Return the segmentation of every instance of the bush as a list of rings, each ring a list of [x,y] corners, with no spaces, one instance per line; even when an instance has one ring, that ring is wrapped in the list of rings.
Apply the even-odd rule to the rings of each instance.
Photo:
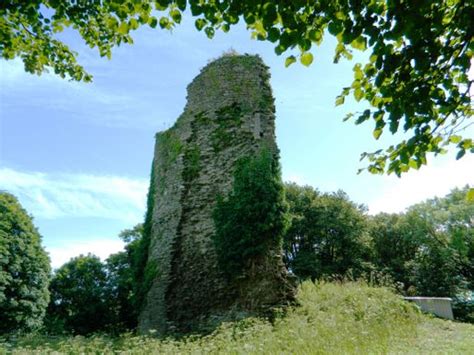
[[[474,323],[474,298],[468,299],[459,297],[454,299],[452,304],[454,317],[457,320],[465,322]]]

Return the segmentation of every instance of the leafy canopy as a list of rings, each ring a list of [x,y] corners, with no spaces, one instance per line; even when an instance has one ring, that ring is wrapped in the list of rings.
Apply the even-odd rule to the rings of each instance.
[[[137,295],[141,295],[143,284],[141,274],[141,245],[143,237],[143,225],[139,224],[130,229],[123,230],[119,236],[126,244],[125,250],[110,255],[104,263],[95,255],[81,255],[71,259],[57,270],[54,275],[50,286],[51,294],[51,301],[49,305],[45,324],[48,332],[54,334],[66,333],[79,334],[88,334],[96,332],[107,332],[113,334],[136,329],[141,304]],[[91,322],[95,316],[98,320]]]
[[[474,201],[468,200],[467,195],[472,189],[467,185],[460,189],[453,189],[446,197],[430,199],[410,207],[409,214],[416,214],[421,218],[431,227],[432,233],[436,237],[433,241],[436,247],[450,250],[444,253],[435,250],[437,256],[449,255],[450,263],[455,264],[455,271],[463,280],[469,289],[474,290]]]
[[[331,276],[343,277],[350,272],[353,276],[359,276],[363,270],[364,261],[368,259],[368,243],[367,224],[364,207],[356,204],[342,191],[321,194],[309,186],[300,186],[292,183],[285,186],[287,200],[289,204],[289,211],[291,219],[291,225],[284,237],[284,245],[285,261],[289,269],[300,278],[318,279]]]
[[[378,284],[395,286],[397,290],[404,294],[424,296],[456,297],[474,288],[474,202],[465,197],[470,188],[454,189],[445,197],[430,199],[412,206],[405,213],[393,214],[380,213],[374,216],[366,216],[364,207],[351,202],[347,195],[340,191],[336,193],[321,193],[310,186],[300,186],[290,183],[285,186],[286,197],[289,207],[291,226],[285,234],[283,248],[285,255],[285,261],[290,271],[301,279],[314,279],[354,277],[361,277]],[[466,308],[461,318],[469,319],[469,305],[461,305]]]
[[[48,256],[41,245],[41,238],[30,217],[13,195],[0,191],[0,334],[19,330],[24,331],[32,330],[41,326],[49,299],[48,289],[50,268]]]
[[[105,266],[97,256],[89,254],[85,256],[81,255],[71,259],[56,271],[50,285],[51,297],[51,301],[48,307],[47,321],[47,325],[50,330],[59,330],[75,334],[88,334],[102,330],[110,323],[113,313],[110,306],[112,299],[108,287],[107,272]]]
[[[374,265],[378,270],[391,276],[393,280],[400,284],[406,293],[421,295],[444,296],[454,296],[469,289],[474,290],[474,203],[466,198],[469,186],[459,189],[453,189],[446,197],[430,199],[410,207],[406,213],[396,214],[388,214],[382,213],[372,217],[369,224],[371,237],[371,245]]]
[[[146,270],[145,264],[147,260],[147,254],[149,242],[144,243],[144,228],[143,224],[137,224],[133,228],[124,230],[120,233],[119,237],[126,243],[125,250],[111,255],[106,262],[111,293],[115,303],[115,309],[117,313],[117,318],[124,329],[132,329],[136,328],[138,320],[138,314],[143,305],[143,300],[144,296],[148,290],[148,286],[144,282],[144,274]]]
[[[53,0],[36,0],[21,2],[9,0],[0,4],[0,54],[7,59],[21,57],[28,72],[40,74],[49,66],[58,75],[76,80],[91,81],[91,76],[76,62],[77,54],[56,38],[56,34],[68,27],[77,30],[89,47],[98,48],[100,56],[110,57],[112,46],[133,42],[130,33],[143,25],[170,29],[180,22],[187,7],[195,20],[195,27],[212,39],[216,30],[226,31],[243,19],[255,39],[275,43],[275,54],[280,55],[298,47],[300,54],[287,56],[285,63],[287,67],[298,60],[308,67],[314,60],[313,47],[321,44],[325,36],[330,35],[337,37],[334,60],[352,59],[352,50],[368,50],[370,54],[368,62],[355,64],[353,85],[344,88],[336,100],[336,105],[343,104],[348,95],[352,95],[356,101],[365,101],[366,110],[349,114],[345,119],[354,118],[356,125],[371,119],[375,125],[373,135],[377,140],[385,130],[394,133],[401,131],[408,132],[408,138],[386,148],[362,155],[369,163],[368,170],[373,173],[395,172],[398,176],[412,168],[417,169],[427,163],[427,153],[444,153],[447,146],[456,145],[457,159],[474,150],[473,140],[460,134],[472,121],[472,109],[470,91],[473,80],[468,77],[473,55],[474,5],[470,0],[417,1],[363,0],[327,0],[315,1],[293,0],[258,1],[244,0],[161,0],[153,1],[117,0],[65,2]]]

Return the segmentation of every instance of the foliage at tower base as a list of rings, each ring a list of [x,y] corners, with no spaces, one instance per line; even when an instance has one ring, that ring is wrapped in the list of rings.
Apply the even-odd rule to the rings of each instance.
[[[48,255],[41,246],[41,237],[33,224],[32,219],[22,207],[14,196],[8,193],[0,192],[0,334],[18,331],[29,331],[40,327],[44,316],[49,299],[48,287],[50,268]]]
[[[297,276],[304,279],[309,278],[313,280],[331,277],[340,278],[350,274],[355,277],[360,276],[366,269],[369,257],[367,222],[365,214],[366,208],[351,201],[348,196],[342,190],[335,193],[321,193],[308,185],[302,187],[293,183],[286,185],[286,197],[290,206],[291,225],[284,238],[285,261],[289,269]]]
[[[213,240],[217,253],[220,269],[227,277],[231,286],[237,288],[246,308],[250,310],[257,310],[274,305],[279,302],[284,303],[294,299],[294,287],[282,260],[282,248],[283,236],[288,226],[287,204],[284,197],[284,187],[281,180],[277,154],[268,149],[264,148],[255,156],[244,158],[238,161],[234,175],[233,187],[227,197],[218,199],[213,215],[216,230]]]

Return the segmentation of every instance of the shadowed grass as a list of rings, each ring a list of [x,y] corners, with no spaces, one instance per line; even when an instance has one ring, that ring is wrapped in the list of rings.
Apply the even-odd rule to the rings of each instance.
[[[213,333],[204,337],[192,336],[179,339],[158,339],[127,334],[117,338],[110,338],[105,336],[83,337],[64,337],[54,338],[37,335],[28,335],[9,342],[0,344],[0,352],[5,351],[16,354],[37,352],[42,353],[56,352],[69,354],[86,353],[112,353],[143,354],[147,353],[194,354],[214,353],[237,354],[310,354],[361,353],[377,354],[392,353],[451,353],[456,354],[473,352],[474,346],[474,326],[436,319],[422,314],[411,304],[406,302],[386,288],[373,288],[361,283],[324,283],[316,284],[306,282],[301,285],[298,295],[299,306],[292,309],[272,323],[262,319],[250,318],[241,321],[224,323]]]

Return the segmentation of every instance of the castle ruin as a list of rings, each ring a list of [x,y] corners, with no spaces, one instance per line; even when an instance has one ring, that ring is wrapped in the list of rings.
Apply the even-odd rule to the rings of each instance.
[[[188,87],[187,103],[183,112],[173,127],[157,134],[149,198],[151,202],[150,211],[152,218],[148,259],[148,268],[155,271],[139,319],[139,327],[142,332],[154,329],[163,334],[171,324],[183,330],[183,325],[206,316],[241,306],[246,308],[251,297],[251,302],[272,305],[281,303],[287,296],[288,291],[280,281],[286,278],[280,251],[276,250],[270,264],[263,267],[273,269],[273,274],[262,271],[254,293],[245,295],[227,282],[219,270],[216,255],[211,238],[214,232],[212,213],[218,195],[226,195],[232,187],[234,165],[240,158],[255,154],[265,145],[278,154],[275,138],[275,109],[269,79],[268,69],[258,56],[242,55],[226,55],[207,65]]]

